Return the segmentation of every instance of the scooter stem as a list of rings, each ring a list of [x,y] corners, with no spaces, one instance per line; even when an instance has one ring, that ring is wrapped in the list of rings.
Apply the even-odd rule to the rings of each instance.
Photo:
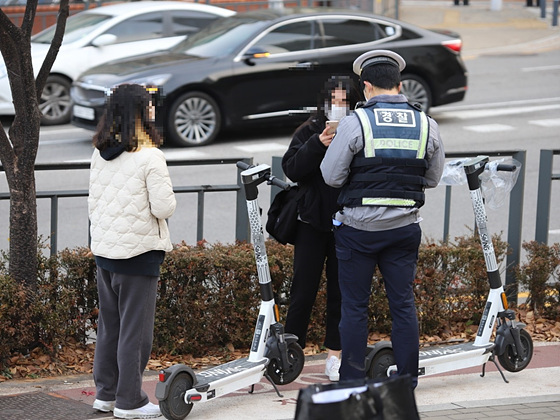
[[[488,232],[487,219],[481,188],[479,175],[484,171],[485,167],[489,160],[488,156],[479,156],[469,160],[463,164],[464,170],[466,174],[470,192],[473,209],[486,265],[487,273],[487,278],[490,286],[490,290],[474,343],[475,346],[484,346],[488,345],[497,315],[501,311],[505,310],[501,298],[503,291],[502,283],[491,237]]]
[[[491,238],[488,232],[487,223],[487,217],[483,200],[479,176],[483,172],[485,167],[489,160],[488,156],[479,156],[466,162],[463,166],[467,177],[475,218],[484,255],[487,271],[488,279],[491,289],[497,289],[502,287],[502,283]]]
[[[244,185],[252,239],[256,263],[262,301],[256,329],[250,354],[249,360],[258,360],[264,356],[265,348],[261,343],[265,342],[271,332],[270,328],[279,322],[275,308],[275,303],[263,229],[258,201],[258,186],[265,181],[285,189],[290,185],[272,176],[270,166],[263,164],[251,167],[243,165],[243,162],[238,162],[238,167],[243,170],[241,174],[241,180]],[[282,326],[280,333],[280,346],[285,345]],[[282,347],[283,362],[287,365],[286,352],[286,347]]]

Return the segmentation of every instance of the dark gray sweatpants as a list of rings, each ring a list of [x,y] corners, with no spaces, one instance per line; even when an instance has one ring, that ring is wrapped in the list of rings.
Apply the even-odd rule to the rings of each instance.
[[[97,338],[94,360],[93,374],[97,391],[96,398],[105,401],[116,401],[116,408],[128,410],[144,406],[150,401],[142,388],[142,375],[150,356],[152,345],[158,277],[118,274],[97,267],[97,283],[99,298],[99,312]]]

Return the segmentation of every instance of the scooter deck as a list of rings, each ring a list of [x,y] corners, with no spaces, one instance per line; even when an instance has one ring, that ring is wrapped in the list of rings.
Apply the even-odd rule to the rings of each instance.
[[[482,365],[488,361],[491,355],[495,343],[489,343],[483,346],[476,346],[471,342],[454,345],[440,345],[421,348],[419,354],[419,376],[426,376],[476,366]]]
[[[198,372],[196,375],[197,382],[193,388],[187,391],[186,399],[188,395],[200,395],[200,403],[252,385],[259,382],[262,378],[269,361],[268,357],[256,362],[252,362],[245,358],[242,359],[234,360],[222,365]]]

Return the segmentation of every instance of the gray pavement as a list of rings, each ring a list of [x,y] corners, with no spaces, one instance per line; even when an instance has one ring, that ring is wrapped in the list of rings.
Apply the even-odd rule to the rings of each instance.
[[[505,383],[494,367],[489,365],[485,378],[480,378],[480,367],[421,379],[415,394],[422,420],[449,419],[560,419],[560,343],[536,343],[532,363],[522,372],[514,373],[504,372],[510,383]],[[540,19],[540,8],[527,6],[525,1],[504,0],[500,11],[490,11],[490,1],[471,0],[469,6],[454,6],[453,1],[425,0],[405,0],[400,2],[399,19],[428,28],[444,28],[459,32],[464,42],[462,55],[468,60],[481,55],[512,54],[531,54],[560,49],[560,28],[551,26],[552,1],[548,0],[548,13],[545,19]],[[0,420],[74,420],[112,418],[112,416],[94,411],[91,406],[96,394],[91,374],[40,380],[8,381],[0,384]],[[245,389],[194,407],[188,418],[196,419],[243,420],[257,419],[286,420],[294,418],[298,390],[313,383],[327,382],[324,373],[324,355],[307,357],[303,373],[294,383],[281,388],[282,397],[277,396],[265,379],[256,385],[254,394],[249,394]],[[144,387],[155,403],[154,391],[157,378],[154,372],[146,372]]]
[[[449,419],[537,419],[560,418],[560,343],[536,343],[532,361],[526,369],[518,373],[503,372],[510,383],[505,383],[493,365],[488,365],[485,377],[480,377],[481,367],[471,368],[440,375],[420,378],[415,397],[422,420]],[[55,420],[64,419],[79,420],[110,419],[113,415],[94,411],[91,406],[95,397],[95,388],[91,375],[81,375],[39,380],[11,381],[0,385],[0,419],[21,420]],[[246,388],[208,402],[195,405],[187,418],[210,420],[288,420],[294,418],[298,393],[300,389],[315,383],[327,383],[329,379],[324,374],[325,354],[307,357],[304,369],[299,378],[291,384],[279,387],[282,397],[277,396],[272,387],[265,379],[256,385],[253,394]],[[144,388],[153,402],[157,403],[154,394],[157,378],[155,372],[145,372]]]

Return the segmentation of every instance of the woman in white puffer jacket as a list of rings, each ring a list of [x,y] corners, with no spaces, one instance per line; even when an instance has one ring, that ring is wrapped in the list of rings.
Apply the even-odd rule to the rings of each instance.
[[[176,202],[164,155],[158,148],[162,140],[153,122],[155,114],[154,99],[144,86],[127,84],[116,87],[108,100],[105,114],[101,119],[93,140],[95,150],[92,156],[88,204],[90,221],[91,247],[97,266],[97,282],[99,297],[99,316],[93,373],[97,392],[93,408],[106,412],[112,411],[116,418],[149,418],[161,416],[159,406],[152,404],[142,388],[142,375],[150,356],[152,346],[156,298],[161,264],[167,251],[173,250],[166,221],[174,213]]]

